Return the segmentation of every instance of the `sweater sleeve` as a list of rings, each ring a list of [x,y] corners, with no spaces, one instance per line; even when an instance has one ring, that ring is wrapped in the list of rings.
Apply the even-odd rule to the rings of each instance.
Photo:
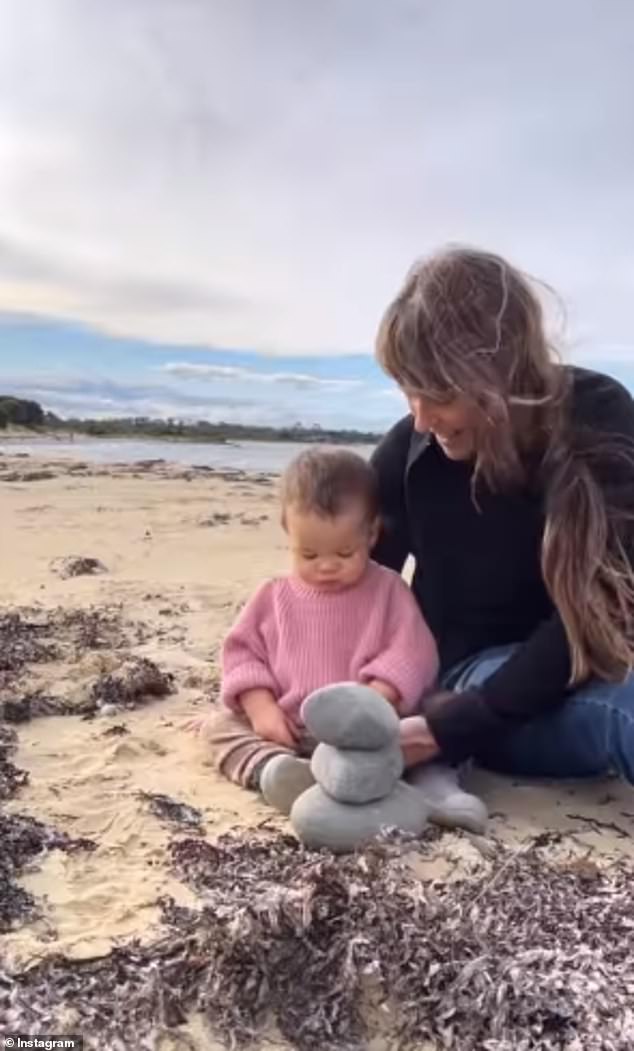
[[[399,693],[399,707],[400,714],[410,714],[416,711],[424,694],[435,682],[438,671],[438,656],[435,641],[408,586],[396,573],[390,573],[388,582],[389,594],[381,650],[364,665],[360,672],[360,681],[366,683],[374,679],[384,681]]]
[[[411,432],[411,418],[407,417],[398,422],[375,449],[370,461],[375,471],[378,483],[381,524],[381,532],[371,557],[377,562],[400,573],[410,552],[409,534],[404,495],[405,472]]]
[[[482,686],[457,693],[449,692],[430,698],[424,713],[431,729],[446,759],[457,762],[465,759],[526,721],[541,715],[562,703],[566,696],[570,674],[570,659],[566,633],[557,612],[544,622]]]
[[[262,630],[264,620],[274,614],[272,581],[262,586],[243,608],[237,620],[226,636],[222,649],[221,661],[222,671],[221,702],[233,710],[240,710],[239,696],[249,689],[266,688],[277,694],[279,688],[270,664]]]
[[[492,676],[476,689],[470,689],[461,694],[445,694],[431,700],[426,715],[432,732],[448,759],[456,761],[466,758],[499,736],[561,704],[569,693],[571,666],[569,646],[564,626],[556,609]],[[634,567],[632,516],[634,509],[634,487],[632,464],[634,460],[634,403],[629,393],[617,382],[606,378],[598,389],[595,384],[592,401],[576,420],[578,449],[585,458],[602,490],[610,514],[623,524],[622,545]],[[602,455],[602,439],[615,440],[624,451],[625,456]]]

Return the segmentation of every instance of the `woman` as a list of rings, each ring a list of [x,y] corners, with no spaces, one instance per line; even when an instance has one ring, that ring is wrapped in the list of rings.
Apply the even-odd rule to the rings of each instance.
[[[454,763],[471,756],[490,768],[517,774],[553,777],[591,776],[615,771],[634,784],[634,543],[634,406],[630,394],[612,378],[560,364],[547,343],[540,304],[527,279],[500,257],[461,248],[445,251],[416,266],[382,320],[377,343],[377,359],[407,397],[411,412],[390,431],[373,456],[380,483],[384,528],[374,558],[399,571],[410,553],[416,560],[413,591],[439,643],[443,689],[427,701],[415,757],[421,762],[441,754]]]

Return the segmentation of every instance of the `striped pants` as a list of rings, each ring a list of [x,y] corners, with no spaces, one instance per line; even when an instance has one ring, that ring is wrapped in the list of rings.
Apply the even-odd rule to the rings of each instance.
[[[308,758],[312,753],[316,743],[307,735],[299,741],[297,749],[293,750],[274,742],[264,740],[255,733],[246,719],[231,711],[223,708],[210,715],[201,728],[201,736],[210,746],[215,767],[225,777],[232,782],[244,788],[256,787],[254,776],[256,772],[268,759],[280,754],[293,754]]]

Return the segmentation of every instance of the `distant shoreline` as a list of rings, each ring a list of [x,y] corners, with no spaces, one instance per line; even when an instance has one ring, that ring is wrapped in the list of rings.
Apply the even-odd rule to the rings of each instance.
[[[63,440],[57,435],[42,433],[36,437],[17,433],[3,441],[0,431],[0,464],[5,468],[12,463],[20,476],[19,464],[25,465],[28,474],[31,469],[28,465],[47,470],[52,466],[75,463],[77,469],[98,466],[163,464],[175,466],[180,470],[256,474],[267,473],[280,474],[297,454],[310,447],[310,443],[274,441],[249,441],[220,443],[154,439],[143,437],[131,440],[124,437],[102,439],[79,436],[73,441]],[[354,449],[361,457],[368,458],[376,446],[371,443],[348,443],[338,446]]]
[[[353,428],[325,428],[318,424],[308,425],[299,422],[284,426],[232,423],[225,421],[214,422],[202,419],[192,422],[177,419],[134,416],[99,418],[60,417],[35,401],[0,394],[0,438],[29,440],[38,438],[73,441],[79,437],[104,440],[122,439],[135,441],[142,440],[187,442],[199,444],[234,445],[242,442],[293,443],[297,444],[314,443],[355,445],[362,444],[376,444],[382,436],[372,431],[363,431]]]
[[[150,442],[163,441],[176,444],[194,444],[239,447],[245,442],[268,444],[274,443],[285,444],[293,443],[304,444],[344,445],[349,446],[375,444],[379,441],[381,436],[351,432],[328,432],[327,436],[318,437],[311,433],[305,436],[295,435],[291,437],[283,436],[245,435],[238,438],[217,437],[187,434],[152,434],[136,432],[93,434],[78,431],[72,432],[53,430],[46,431],[16,428],[8,428],[0,431],[0,445],[4,442],[44,442],[69,444],[70,443],[84,444],[107,441],[121,441]]]

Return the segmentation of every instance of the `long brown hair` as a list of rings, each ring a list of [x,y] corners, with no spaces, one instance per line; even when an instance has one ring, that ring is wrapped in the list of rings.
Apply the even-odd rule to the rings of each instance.
[[[547,339],[541,302],[529,279],[500,256],[459,246],[445,250],[415,265],[380,323],[376,354],[381,365],[401,386],[443,403],[460,394],[476,411],[476,451],[472,490],[477,503],[477,485],[486,484],[491,490],[526,484],[537,474],[545,491],[545,521],[541,556],[543,579],[564,624],[571,653],[571,684],[579,683],[593,673],[604,679],[622,679],[634,666],[634,578],[624,545],[632,530],[632,512],[608,505],[608,497],[597,481],[596,468],[609,462],[634,491],[634,448],[616,436],[582,435],[571,422],[571,377]]]

